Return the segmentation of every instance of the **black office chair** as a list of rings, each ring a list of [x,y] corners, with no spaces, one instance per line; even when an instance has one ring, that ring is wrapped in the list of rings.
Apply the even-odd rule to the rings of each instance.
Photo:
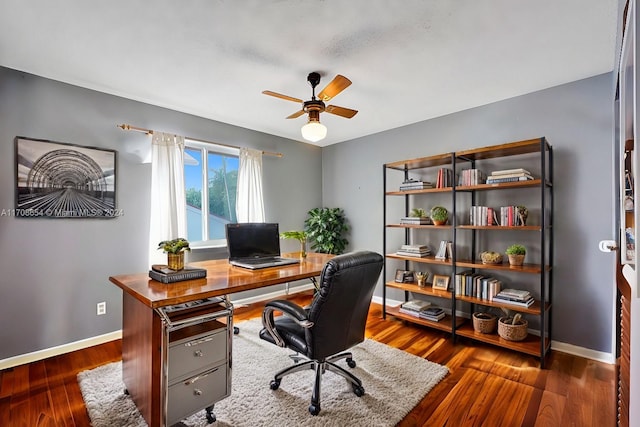
[[[382,268],[383,260],[382,255],[368,251],[362,251],[340,255],[330,260],[324,267],[320,277],[319,287],[310,306],[305,309],[290,301],[284,300],[273,301],[266,304],[262,317],[264,327],[260,332],[260,338],[282,347],[287,347],[299,354],[291,356],[296,364],[277,373],[270,384],[272,390],[278,389],[282,378],[286,375],[307,369],[314,369],[316,374],[309,412],[316,416],[320,411],[320,387],[322,374],[327,370],[342,376],[351,382],[354,394],[361,396],[365,393],[361,380],[333,362],[346,357],[347,365],[353,369],[356,365],[351,352],[343,352],[363,341],[370,302]],[[274,319],[274,311],[282,311],[284,315]],[[306,361],[298,364],[301,359]]]

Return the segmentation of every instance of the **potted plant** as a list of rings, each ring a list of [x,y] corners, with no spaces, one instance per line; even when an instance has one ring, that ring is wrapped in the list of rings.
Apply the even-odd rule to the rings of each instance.
[[[410,213],[409,216],[411,217],[422,218],[426,218],[428,217],[425,209],[421,208],[413,208]]]
[[[508,256],[510,265],[515,266],[519,266],[523,265],[524,260],[526,253],[526,249],[524,245],[518,244],[513,244],[507,248],[505,252]]]
[[[183,238],[177,238],[172,240],[161,241],[158,245],[158,249],[162,249],[167,255],[167,264],[170,269],[175,270],[182,270],[184,267],[184,253],[191,250],[188,241]]]
[[[280,238],[285,239],[294,239],[299,241],[301,246],[300,255],[301,258],[306,258],[307,254],[306,250],[307,234],[305,231],[293,230],[291,231],[285,231],[280,234]]]
[[[305,221],[305,229],[307,236],[312,242],[311,248],[316,251],[322,253],[341,254],[345,249],[349,241],[343,236],[349,229],[346,223],[346,218],[341,208],[313,208],[308,213],[308,217]]]
[[[436,225],[445,225],[448,219],[448,213],[447,209],[441,206],[435,206],[431,209],[430,214],[430,215],[432,222]]]

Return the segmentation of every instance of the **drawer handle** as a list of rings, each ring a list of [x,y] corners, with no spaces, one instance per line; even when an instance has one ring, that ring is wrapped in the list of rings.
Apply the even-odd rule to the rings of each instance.
[[[194,389],[194,395],[198,396],[202,395],[202,391],[198,389]]]
[[[213,340],[213,337],[209,336],[211,337],[207,337],[200,340],[191,341],[184,344],[184,345],[188,347],[193,346],[199,345],[206,342]]]
[[[200,350],[196,350],[194,353],[194,357],[203,357],[203,352]]]
[[[218,369],[218,367],[215,368],[203,374],[192,378],[184,382],[184,385],[191,385],[198,381],[199,380],[205,378],[210,374],[216,372]]]

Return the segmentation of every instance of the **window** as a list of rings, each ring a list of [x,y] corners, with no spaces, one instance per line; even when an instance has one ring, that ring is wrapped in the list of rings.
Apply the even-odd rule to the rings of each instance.
[[[237,222],[235,208],[239,155],[240,150],[185,140],[185,153],[184,166],[186,205],[187,239],[196,246],[217,246],[226,244],[225,235],[225,224]]]

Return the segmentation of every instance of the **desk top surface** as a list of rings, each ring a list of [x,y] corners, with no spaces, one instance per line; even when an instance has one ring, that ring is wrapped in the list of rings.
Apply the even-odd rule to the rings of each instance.
[[[110,281],[132,296],[151,308],[182,303],[194,300],[218,296],[270,286],[317,276],[321,273],[323,266],[335,255],[316,253],[308,253],[307,257],[298,264],[254,270],[250,270],[239,267],[231,266],[226,259],[195,262],[187,265],[207,269],[207,277],[168,284],[164,284],[150,279],[148,273],[129,274],[108,277]],[[298,252],[282,255],[290,257],[299,256]]]

